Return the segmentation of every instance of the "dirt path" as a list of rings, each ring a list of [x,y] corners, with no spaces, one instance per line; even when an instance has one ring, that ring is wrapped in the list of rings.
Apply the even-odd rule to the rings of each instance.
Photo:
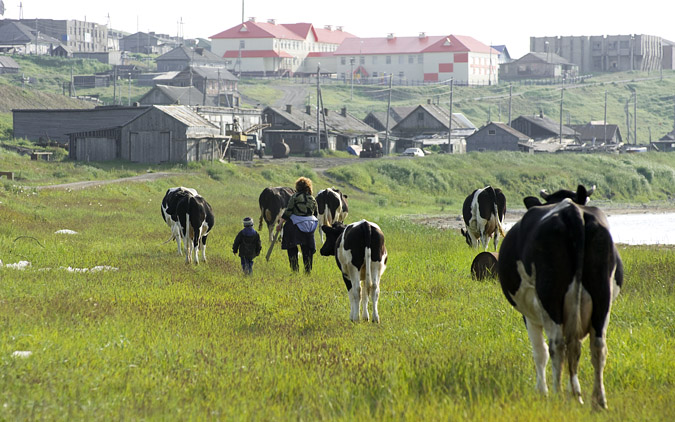
[[[106,180],[86,181],[68,183],[55,185],[41,186],[34,187],[38,190],[52,189],[77,190],[100,186],[107,184],[125,182],[144,182],[153,181],[162,178],[171,176],[182,175],[182,173],[177,173],[160,172],[156,173],[149,173],[130,177]]]

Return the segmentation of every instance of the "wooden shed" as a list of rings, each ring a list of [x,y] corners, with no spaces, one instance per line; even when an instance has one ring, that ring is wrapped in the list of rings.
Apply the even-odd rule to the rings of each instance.
[[[141,114],[129,121],[117,127],[106,128],[70,133],[70,159],[82,161],[106,161],[119,159],[143,163],[179,162],[184,163],[191,161],[211,160],[219,158],[219,150],[221,142],[224,138],[217,127],[186,106],[153,106],[148,108]]]
[[[474,134],[466,138],[466,152],[479,151],[515,151],[532,152],[532,148],[533,142],[528,136],[514,129],[503,123],[490,122],[479,130]]]

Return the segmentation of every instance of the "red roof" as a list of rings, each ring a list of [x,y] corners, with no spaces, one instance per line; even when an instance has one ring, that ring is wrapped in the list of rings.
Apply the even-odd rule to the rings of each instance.
[[[330,57],[334,56],[334,53],[332,52],[309,52],[307,56],[308,58],[317,57]]]
[[[403,37],[394,37],[390,39],[386,37],[376,38],[346,38],[334,53],[335,55],[384,54],[413,54],[437,52],[466,52],[489,53],[490,47],[468,36],[448,36]],[[495,50],[493,50],[494,55],[499,53]]]
[[[354,35],[339,29],[334,30],[330,29],[319,29],[308,23],[282,24],[277,24],[266,22],[258,22],[248,21],[209,37],[212,39],[229,39],[252,38],[269,38],[299,40],[307,40],[311,32],[316,42],[339,44],[346,38],[355,37]]]
[[[270,50],[241,50],[241,52],[238,50],[230,50],[223,53],[223,58],[238,58],[240,53],[242,58],[262,58],[271,57],[290,58],[295,57],[287,52],[282,50],[278,51]]]

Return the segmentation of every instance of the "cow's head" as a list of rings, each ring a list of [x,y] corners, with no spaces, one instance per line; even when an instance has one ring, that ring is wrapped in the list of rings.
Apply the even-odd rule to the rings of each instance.
[[[320,228],[326,235],[326,240],[320,250],[320,254],[323,256],[327,256],[336,255],[337,243],[339,237],[344,231],[346,227],[341,223],[337,222],[330,226],[324,225]]]
[[[461,233],[465,238],[467,244],[472,247],[474,246],[473,241],[469,233],[469,231],[462,228],[461,231]]]
[[[572,201],[580,205],[584,205],[588,202],[589,198],[595,190],[595,185],[593,185],[591,189],[587,191],[583,185],[579,185],[576,192],[569,190],[562,189],[558,191],[551,194],[547,193],[545,189],[540,190],[540,196],[545,200],[547,204],[560,202],[566,198],[572,199]]]

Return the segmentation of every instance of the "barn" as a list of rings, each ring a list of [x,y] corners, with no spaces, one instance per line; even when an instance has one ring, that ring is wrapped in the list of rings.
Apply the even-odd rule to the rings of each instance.
[[[186,106],[153,106],[145,109],[143,113],[119,126],[69,133],[69,155],[71,159],[81,161],[106,161],[119,159],[142,163],[154,163],[175,162],[184,163],[192,161],[211,160],[218,158],[221,141],[225,138],[220,133],[220,129]]]
[[[513,151],[532,152],[533,146],[532,140],[526,135],[514,129],[503,123],[490,122],[472,135],[466,138],[466,148],[467,152],[478,151]]]

